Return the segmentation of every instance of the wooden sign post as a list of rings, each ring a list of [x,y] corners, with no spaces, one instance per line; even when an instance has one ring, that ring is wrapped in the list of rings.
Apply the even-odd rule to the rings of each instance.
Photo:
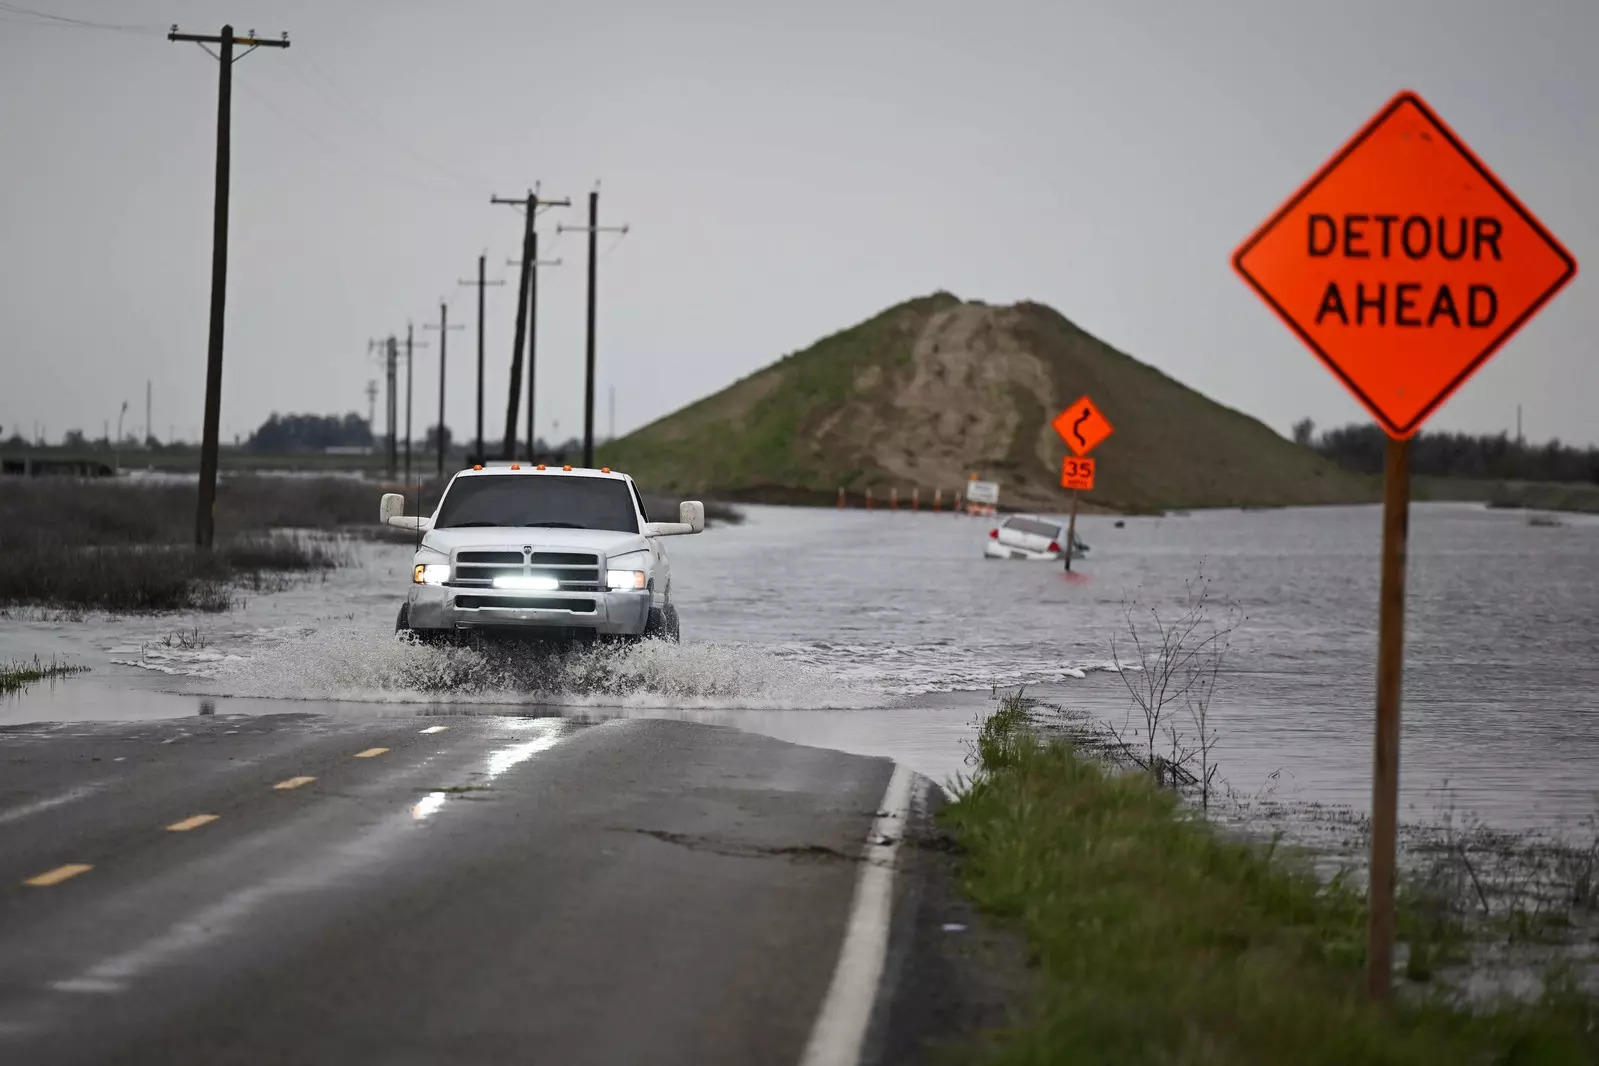
[[[1394,939],[1399,736],[1409,492],[1409,440],[1436,409],[1577,272],[1575,260],[1415,93],[1400,92],[1236,251],[1233,267],[1361,402],[1389,435],[1385,466],[1370,872],[1367,985],[1372,999],[1385,999],[1390,991]]]

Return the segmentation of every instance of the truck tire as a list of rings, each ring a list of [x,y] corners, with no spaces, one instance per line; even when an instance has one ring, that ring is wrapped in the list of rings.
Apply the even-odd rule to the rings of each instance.
[[[409,625],[409,603],[401,604],[396,620],[396,634],[402,640],[408,643],[428,645],[437,645],[445,643],[449,637],[448,631],[432,630],[416,630]]]
[[[647,639],[658,639],[673,643],[680,643],[680,630],[679,617],[675,606],[669,604],[661,608],[651,608],[643,635]]]

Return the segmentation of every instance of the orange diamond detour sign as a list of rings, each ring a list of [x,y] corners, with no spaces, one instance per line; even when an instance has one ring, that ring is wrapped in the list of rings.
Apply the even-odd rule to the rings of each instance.
[[[1416,94],[1402,91],[1237,250],[1233,261],[1237,271],[1357,397],[1391,437],[1406,438],[1575,274],[1577,262]]]
[[[1237,250],[1233,267],[1361,401],[1388,434],[1385,462],[1368,904],[1367,993],[1374,999],[1386,999],[1392,979],[1406,548],[1408,529],[1410,439],[1429,415],[1576,274],[1576,261],[1415,93],[1400,92]]]

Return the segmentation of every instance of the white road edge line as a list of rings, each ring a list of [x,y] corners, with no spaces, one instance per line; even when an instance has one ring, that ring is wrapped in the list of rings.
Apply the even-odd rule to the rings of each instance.
[[[800,1061],[801,1066],[856,1066],[860,1061],[887,954],[895,871],[900,841],[903,836],[915,773],[896,762],[878,814],[870,830],[859,871],[851,911],[832,980]]]

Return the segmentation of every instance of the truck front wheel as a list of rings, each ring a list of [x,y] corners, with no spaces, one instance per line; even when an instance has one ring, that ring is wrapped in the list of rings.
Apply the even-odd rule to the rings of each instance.
[[[678,613],[674,605],[668,604],[661,608],[651,608],[643,635],[647,639],[658,639],[673,643],[680,643],[680,626]]]
[[[401,605],[396,620],[396,635],[406,642],[433,645],[444,643],[449,639],[449,631],[431,630],[416,630],[411,627],[409,621],[409,602]]]

